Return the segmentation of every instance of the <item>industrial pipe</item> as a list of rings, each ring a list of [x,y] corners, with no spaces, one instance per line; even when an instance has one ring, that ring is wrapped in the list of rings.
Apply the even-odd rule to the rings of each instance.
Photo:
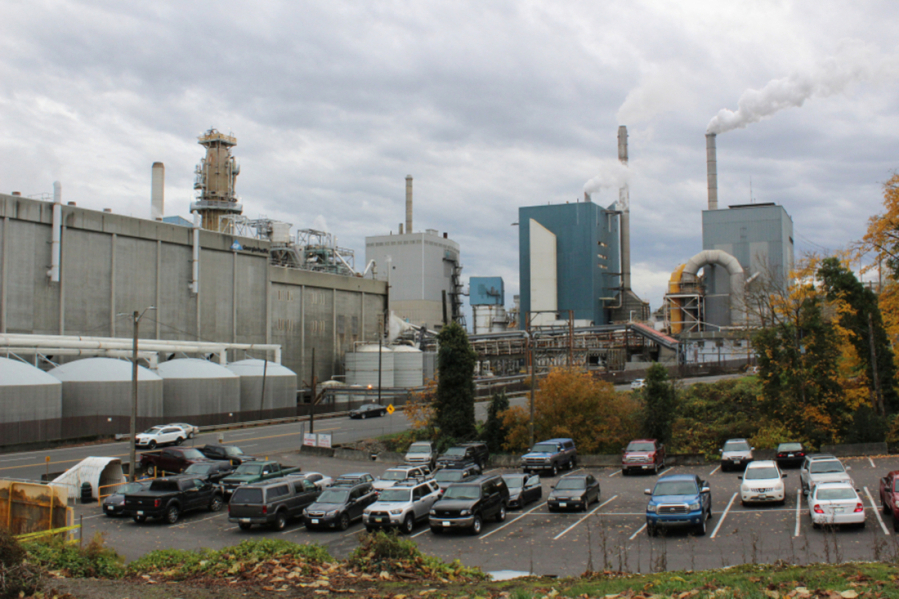
[[[59,282],[60,278],[60,257],[61,225],[61,210],[62,206],[61,201],[61,183],[57,181],[53,183],[54,195],[52,210],[51,254],[51,265],[50,269],[47,273],[51,282]]]
[[[413,177],[410,175],[406,175],[406,220],[405,233],[409,234],[413,233],[412,219],[413,211]]]
[[[164,181],[165,173],[164,164],[160,162],[154,162],[151,171],[151,218],[154,220],[160,219],[164,217]]]
[[[192,266],[192,281],[190,285],[190,289],[193,294],[199,294],[199,243],[200,221],[199,213],[195,211],[192,235],[193,235]]]
[[[629,204],[629,188],[626,182],[619,189],[619,207],[621,212],[619,224],[621,281],[622,293],[631,289],[631,266],[630,243]],[[621,164],[626,167],[628,163],[627,129],[622,124],[618,131],[618,153]]]
[[[708,210],[718,210],[718,204],[717,168],[716,149],[716,133],[706,133],[707,145],[707,170],[708,192]]]

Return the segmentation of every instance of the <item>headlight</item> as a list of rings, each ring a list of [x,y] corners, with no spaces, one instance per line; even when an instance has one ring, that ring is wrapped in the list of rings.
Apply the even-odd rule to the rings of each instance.
[[[237,484],[239,485],[243,485],[247,484],[247,481],[241,481]]]
[[[646,511],[652,513],[656,513],[657,509],[657,507],[655,504],[649,503],[646,508]]]
[[[515,500],[519,499],[520,495],[520,493],[513,493],[512,495],[511,493],[509,499],[511,500]]]
[[[549,458],[544,458],[544,463],[550,463],[551,461],[551,459]]]
[[[325,515],[329,517],[333,517],[338,515],[340,511],[339,508],[338,510],[334,510],[326,513]]]
[[[700,502],[697,501],[690,504],[689,504],[688,508],[690,511],[694,511],[699,510],[701,506]]]
[[[460,513],[461,516],[467,516],[471,515],[471,510],[462,510]]]
[[[436,511],[435,509],[431,509],[429,513],[432,516],[436,516]]]
[[[401,509],[392,509],[394,510],[390,510],[390,514],[394,515],[398,515],[402,514],[403,510]]]

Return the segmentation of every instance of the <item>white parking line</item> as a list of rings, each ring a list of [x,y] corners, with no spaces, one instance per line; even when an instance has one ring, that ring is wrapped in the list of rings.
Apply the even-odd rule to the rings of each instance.
[[[869,457],[867,458],[872,467],[876,467],[874,462],[873,461],[871,457]]]
[[[211,516],[206,517],[199,520],[195,520],[186,522],[183,522],[172,528],[182,528],[189,525],[201,522],[225,515],[227,515],[227,511],[223,513],[217,513]]]
[[[800,518],[802,499],[802,493],[801,489],[797,489],[797,495],[796,518],[796,524],[794,533],[794,537],[798,537],[800,534],[800,526],[801,518]]]
[[[658,477],[659,476],[662,476],[673,469],[674,469],[674,466],[672,466],[668,468],[659,473]]]
[[[885,535],[889,536],[890,534],[881,517],[880,511],[874,501],[872,496],[869,491],[867,487],[864,487],[864,490],[870,502],[875,515]]]
[[[572,525],[557,535],[553,540],[557,540],[584,521],[605,505],[616,499],[618,495],[614,495],[609,499],[599,505]]]
[[[710,472],[708,476],[712,476],[713,475],[721,469],[720,463],[714,470]]]
[[[528,515],[532,512],[540,507],[544,506],[548,502],[544,502],[539,504],[510,521],[482,536],[481,535],[481,539],[486,538],[508,526],[512,524],[518,520]]]
[[[634,534],[629,537],[629,540],[634,540],[638,534],[639,535],[643,530],[645,530],[648,524],[649,523],[644,523]]]
[[[722,513],[717,525],[709,538],[715,538],[720,528],[724,522],[727,515],[732,506],[734,501],[737,497],[739,493],[734,493],[731,498],[724,512]]]
[[[105,516],[105,514],[103,513],[95,515],[83,517],[83,520],[87,520],[95,518],[97,518]]]
[[[620,470],[616,470],[616,471],[609,475],[609,477],[613,477],[619,474],[621,474],[622,471]]]

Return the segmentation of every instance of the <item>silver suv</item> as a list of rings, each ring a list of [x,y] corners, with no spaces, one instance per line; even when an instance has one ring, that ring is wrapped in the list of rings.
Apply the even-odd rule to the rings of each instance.
[[[739,438],[735,439],[730,439],[725,442],[721,450],[721,469],[724,471],[741,467],[745,468],[754,459],[753,452],[755,448],[750,446],[749,442],[746,439]]]
[[[373,486],[379,493],[394,486],[400,482],[412,479],[421,479],[432,478],[427,467],[428,466],[409,466],[405,465],[388,469],[378,478],[373,482]]]
[[[366,530],[370,532],[376,528],[399,528],[404,534],[410,534],[413,530],[416,522],[428,519],[430,509],[439,498],[440,494],[439,485],[433,480],[416,481],[410,480],[395,484],[394,486],[381,492],[377,502],[367,507],[363,513],[363,520]]]
[[[436,463],[437,455],[432,443],[429,441],[418,442],[412,443],[404,457],[405,461],[410,464],[422,465],[426,465],[433,470]]]
[[[854,483],[848,472],[852,467],[844,467],[840,460],[829,454],[814,454],[806,457],[800,469],[800,482],[803,493],[808,495],[816,484],[827,482],[843,482],[855,487]]]

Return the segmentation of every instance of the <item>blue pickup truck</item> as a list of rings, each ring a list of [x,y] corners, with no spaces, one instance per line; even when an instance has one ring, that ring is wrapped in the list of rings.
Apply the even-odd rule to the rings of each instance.
[[[707,482],[694,475],[669,475],[659,479],[652,490],[646,489],[644,493],[650,497],[646,508],[647,532],[651,537],[656,535],[658,529],[670,527],[693,527],[700,536],[706,533],[707,521],[712,515],[712,504],[711,491]]]

